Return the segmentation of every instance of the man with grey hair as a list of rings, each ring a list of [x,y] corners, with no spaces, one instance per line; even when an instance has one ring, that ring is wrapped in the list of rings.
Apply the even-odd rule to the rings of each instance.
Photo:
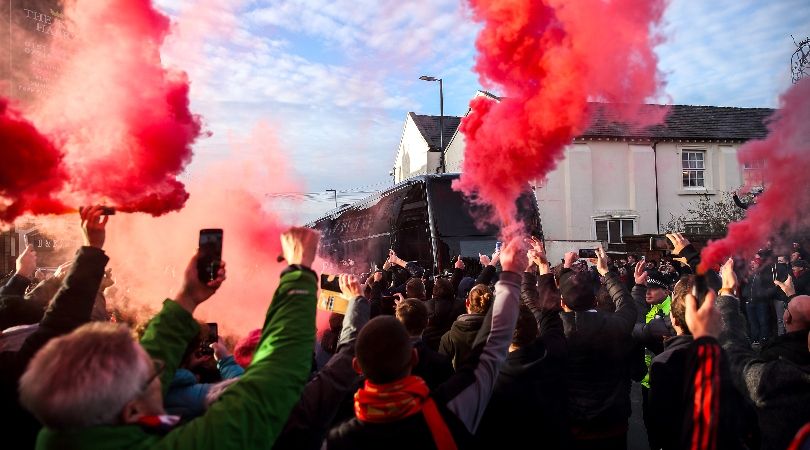
[[[226,278],[224,261],[214,280],[204,284],[198,279],[196,255],[186,269],[182,288],[173,300],[166,300],[161,311],[150,322],[139,345],[124,326],[112,324],[90,324],[45,346],[32,361],[20,382],[20,400],[45,426],[38,436],[37,449],[81,448],[86,449],[166,448],[270,448],[277,437],[308,376],[315,331],[316,277],[310,268],[315,256],[319,237],[315,230],[294,227],[281,235],[283,257],[291,265],[282,272],[281,279],[268,311],[261,338],[252,362],[242,379],[229,388],[203,415],[181,426],[175,426],[178,419],[164,414],[163,398],[188,343],[198,332],[199,326],[192,316],[196,307],[212,296]]]

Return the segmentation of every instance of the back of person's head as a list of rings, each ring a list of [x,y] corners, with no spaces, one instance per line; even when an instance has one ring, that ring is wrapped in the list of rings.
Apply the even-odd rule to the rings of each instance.
[[[576,311],[584,311],[594,308],[595,304],[594,284],[592,277],[588,273],[572,271],[566,271],[560,275],[560,289],[563,302],[569,309]]]
[[[131,401],[143,394],[145,387],[154,370],[148,356],[125,325],[101,322],[93,322],[80,327],[70,334],[50,340],[34,357],[19,382],[20,401],[44,426],[54,429],[73,429],[115,424],[120,420],[123,409]]]
[[[686,295],[692,293],[695,282],[695,275],[685,275],[679,279],[674,288],[672,293],[671,308],[670,310],[673,324],[681,328],[685,334],[692,334],[686,323],[685,314],[685,301]]]
[[[493,294],[489,287],[483,284],[478,284],[473,287],[470,292],[467,299],[467,309],[472,314],[483,314],[487,312],[493,300]]]
[[[260,329],[254,329],[245,337],[239,340],[235,345],[233,353],[236,363],[243,368],[247,368],[250,364],[252,362],[253,356],[261,338],[262,330]]]
[[[406,284],[406,298],[416,298],[422,300],[426,300],[426,295],[425,286],[422,280],[418,278],[410,278]]]
[[[449,280],[445,278],[438,277],[434,279],[434,283],[432,293],[432,297],[438,299],[453,299],[453,288],[452,284]]]
[[[386,384],[403,378],[410,373],[413,348],[407,331],[402,323],[393,316],[377,316],[366,324],[359,333],[356,343],[356,356],[358,364],[368,380],[376,384]]]
[[[518,317],[512,339],[512,345],[515,347],[520,348],[530,344],[538,337],[538,329],[537,322],[533,314],[527,306],[521,304]]]
[[[475,285],[475,279],[471,277],[464,277],[460,282],[458,287],[458,291],[456,295],[457,299],[465,300],[468,296],[470,291]]]
[[[336,352],[340,334],[341,333],[344,314],[333,312],[330,315],[328,320],[329,324],[329,328],[323,331],[320,337],[321,347],[327,352],[333,354]]]
[[[600,285],[596,295],[596,303],[595,308],[599,311],[610,313],[615,312],[615,304],[608,290],[606,285]]]
[[[409,335],[414,337],[421,336],[428,324],[428,310],[426,305],[421,301],[417,299],[406,299],[398,303],[396,309],[395,316],[405,327]]]

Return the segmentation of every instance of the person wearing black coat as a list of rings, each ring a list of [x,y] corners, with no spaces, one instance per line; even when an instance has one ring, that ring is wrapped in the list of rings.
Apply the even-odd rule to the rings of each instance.
[[[18,397],[18,383],[30,360],[49,340],[68,333],[90,320],[93,307],[104,273],[105,266],[109,259],[102,249],[105,238],[105,229],[106,219],[101,219],[101,207],[82,209],[81,215],[85,232],[85,245],[78,250],[74,263],[39,324],[38,329],[28,336],[18,351],[7,351],[0,353],[0,403],[3,409],[4,418],[0,423],[0,430],[9,448],[32,448],[41,425],[31,414],[20,405]],[[6,289],[9,294],[22,296],[23,292],[19,291],[20,282],[15,288]]]
[[[794,281],[794,287],[796,295],[810,295],[810,263],[804,260],[800,260],[792,262],[792,270]]]
[[[567,341],[568,354],[565,377],[568,395],[568,412],[572,437],[572,448],[579,449],[593,448],[610,449],[626,448],[627,442],[628,419],[630,415],[630,389],[634,366],[632,357],[636,350],[632,336],[637,314],[636,307],[629,293],[616,274],[608,271],[607,257],[602,249],[597,249],[598,259],[597,267],[617,308],[613,314],[595,310],[595,299],[589,275],[572,271],[568,260],[560,276],[563,312],[561,316]]]
[[[553,275],[545,273],[539,277],[540,287],[538,291],[538,278],[533,268],[523,274],[521,294],[522,305],[509,353],[494,388],[493,393],[475,439],[479,449],[504,448],[520,448],[542,436],[542,447],[548,449],[562,449],[568,447],[568,425],[565,412],[566,406],[566,393],[563,373],[565,363],[566,343],[560,316],[559,292],[556,288]],[[540,291],[545,294],[541,300]]]
[[[429,348],[424,340],[422,335],[428,323],[428,309],[424,302],[414,299],[406,299],[398,303],[395,315],[399,321],[403,323],[411,339],[412,344],[418,355],[418,361],[412,370],[412,374],[421,377],[426,383],[430,389],[434,389],[451,377],[454,371],[449,358]]]
[[[428,321],[427,326],[424,331],[422,339],[427,347],[434,351],[438,350],[442,336],[449,331],[453,323],[458,317],[466,312],[464,301],[456,299],[453,292],[451,281],[443,278],[436,278],[431,298],[425,302],[428,313]]]
[[[453,322],[451,327],[441,338],[438,351],[451,359],[455,370],[459,370],[468,360],[472,353],[473,343],[478,332],[482,325],[486,313],[492,302],[493,296],[488,286],[479,283],[471,290],[466,303],[466,314],[462,314]]]

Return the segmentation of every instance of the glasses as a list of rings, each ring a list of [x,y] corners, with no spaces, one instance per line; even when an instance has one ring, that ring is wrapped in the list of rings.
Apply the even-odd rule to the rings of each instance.
[[[142,386],[140,393],[145,393],[149,386],[155,379],[160,377],[164,372],[166,367],[166,363],[162,360],[158,359],[152,359],[154,367],[154,372],[145,382]]]

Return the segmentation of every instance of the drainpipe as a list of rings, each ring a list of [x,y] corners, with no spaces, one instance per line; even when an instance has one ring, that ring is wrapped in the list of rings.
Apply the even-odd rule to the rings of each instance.
[[[653,150],[654,156],[654,168],[655,190],[656,219],[656,227],[657,235],[661,233],[660,211],[659,198],[659,185],[658,181],[657,158],[657,147],[658,141],[654,141],[651,146]]]

